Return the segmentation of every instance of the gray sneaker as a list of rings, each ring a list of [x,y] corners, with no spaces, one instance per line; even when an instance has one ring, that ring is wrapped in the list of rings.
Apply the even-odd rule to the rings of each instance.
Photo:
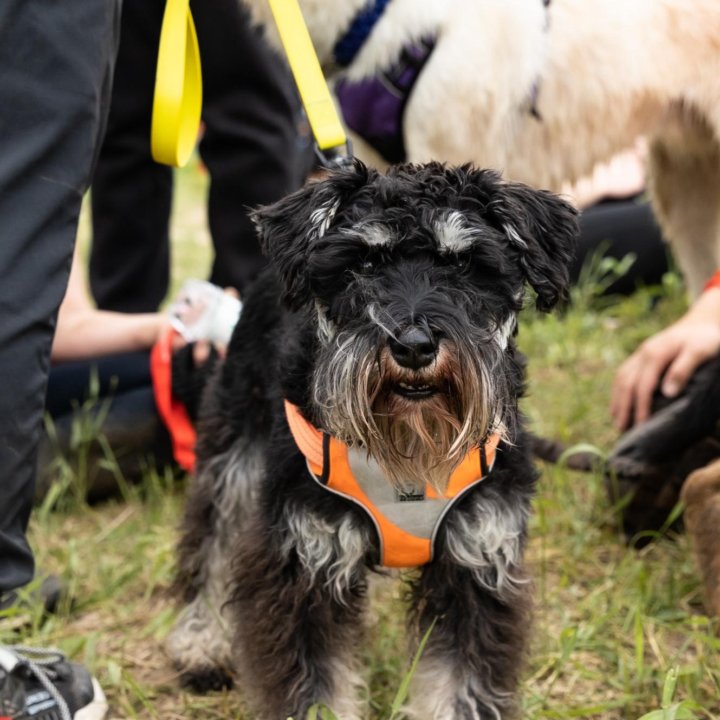
[[[63,654],[56,650],[0,645],[0,720],[103,720],[108,708],[104,694],[98,683],[83,666],[67,661]]]

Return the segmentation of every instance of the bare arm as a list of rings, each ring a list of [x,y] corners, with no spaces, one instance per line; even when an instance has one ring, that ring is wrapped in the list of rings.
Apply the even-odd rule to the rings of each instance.
[[[168,322],[161,313],[131,314],[97,310],[90,302],[84,284],[81,263],[77,250],[74,255],[67,292],[59,311],[56,332],[52,348],[52,360],[58,362],[94,358],[115,353],[149,349],[156,341],[161,330]]]

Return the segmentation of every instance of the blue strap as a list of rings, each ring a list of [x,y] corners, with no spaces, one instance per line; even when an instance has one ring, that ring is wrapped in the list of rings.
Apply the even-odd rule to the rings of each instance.
[[[356,16],[344,36],[339,39],[334,48],[334,60],[338,66],[347,67],[353,60],[370,34],[374,26],[384,11],[390,0],[374,0]]]

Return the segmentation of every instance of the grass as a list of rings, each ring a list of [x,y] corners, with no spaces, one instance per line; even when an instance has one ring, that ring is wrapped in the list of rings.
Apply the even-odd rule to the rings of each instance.
[[[720,718],[720,645],[716,625],[703,614],[700,589],[685,536],[663,536],[640,552],[626,548],[616,526],[617,509],[609,506],[600,477],[544,466],[532,524],[528,560],[536,586],[536,610],[532,646],[523,688],[524,716],[527,720],[585,718],[608,720],[670,720],[674,718]],[[41,568],[63,575],[76,599],[72,607],[62,607],[57,615],[44,619],[36,606],[0,620],[0,641],[56,645],[94,670],[110,698],[112,718],[221,719],[247,718],[240,696],[233,691],[200,696],[181,691],[161,647],[175,616],[167,591],[173,572],[175,534],[183,501],[183,480],[151,470],[140,487],[125,487],[122,498],[92,508],[85,505],[72,488],[84,480],[72,467],[65,474],[66,493],[36,510],[29,535]],[[607,411],[610,382],[616,367],[637,342],[681,313],[685,302],[677,278],[670,276],[661,291],[643,291],[628,299],[602,307],[592,295],[598,279],[589,280],[576,292],[573,306],[561,317],[524,314],[519,343],[529,358],[530,387],[523,407],[538,432],[571,443],[589,443],[605,452],[615,439]],[[378,586],[364,654],[372,718],[395,718],[393,703],[407,670],[399,586],[390,582]],[[202,275],[209,262],[209,245],[203,223],[204,176],[193,166],[180,174],[175,211],[175,287],[189,275]]]

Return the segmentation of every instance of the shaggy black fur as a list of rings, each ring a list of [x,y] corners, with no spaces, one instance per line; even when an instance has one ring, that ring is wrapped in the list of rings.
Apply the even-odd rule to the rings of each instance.
[[[208,388],[201,416],[197,479],[188,503],[179,554],[178,592],[196,612],[174,632],[188,652],[170,650],[188,682],[200,687],[215,684],[223,659],[208,645],[207,634],[229,634],[235,674],[258,716],[270,718],[303,717],[312,702],[330,703],[342,717],[354,717],[355,658],[362,635],[367,571],[375,568],[379,556],[375,528],[362,510],[314,483],[288,429],[282,402],[288,398],[316,425],[374,453],[373,437],[356,436],[351,421],[364,413],[379,427],[389,445],[406,438],[393,424],[429,405],[454,419],[453,431],[439,425],[433,432],[454,432],[473,413],[465,442],[470,448],[495,429],[505,436],[492,473],[452,508],[437,539],[435,560],[410,579],[410,627],[416,639],[436,620],[419,672],[411,709],[420,717],[512,717],[528,626],[529,590],[521,567],[527,520],[536,477],[516,403],[524,387],[522,359],[514,347],[515,319],[528,284],[536,291],[538,307],[546,311],[565,296],[576,225],[575,212],[555,195],[504,182],[494,172],[435,164],[397,166],[384,177],[356,162],[352,169],[340,171],[257,213],[258,228],[272,266],[248,295],[225,362]],[[198,627],[199,605],[215,594],[223,587],[219,609],[226,629]],[[411,337],[422,337],[433,362],[403,355]],[[413,467],[400,451],[386,459],[389,466]],[[358,398],[357,387],[371,387],[370,396]]]

